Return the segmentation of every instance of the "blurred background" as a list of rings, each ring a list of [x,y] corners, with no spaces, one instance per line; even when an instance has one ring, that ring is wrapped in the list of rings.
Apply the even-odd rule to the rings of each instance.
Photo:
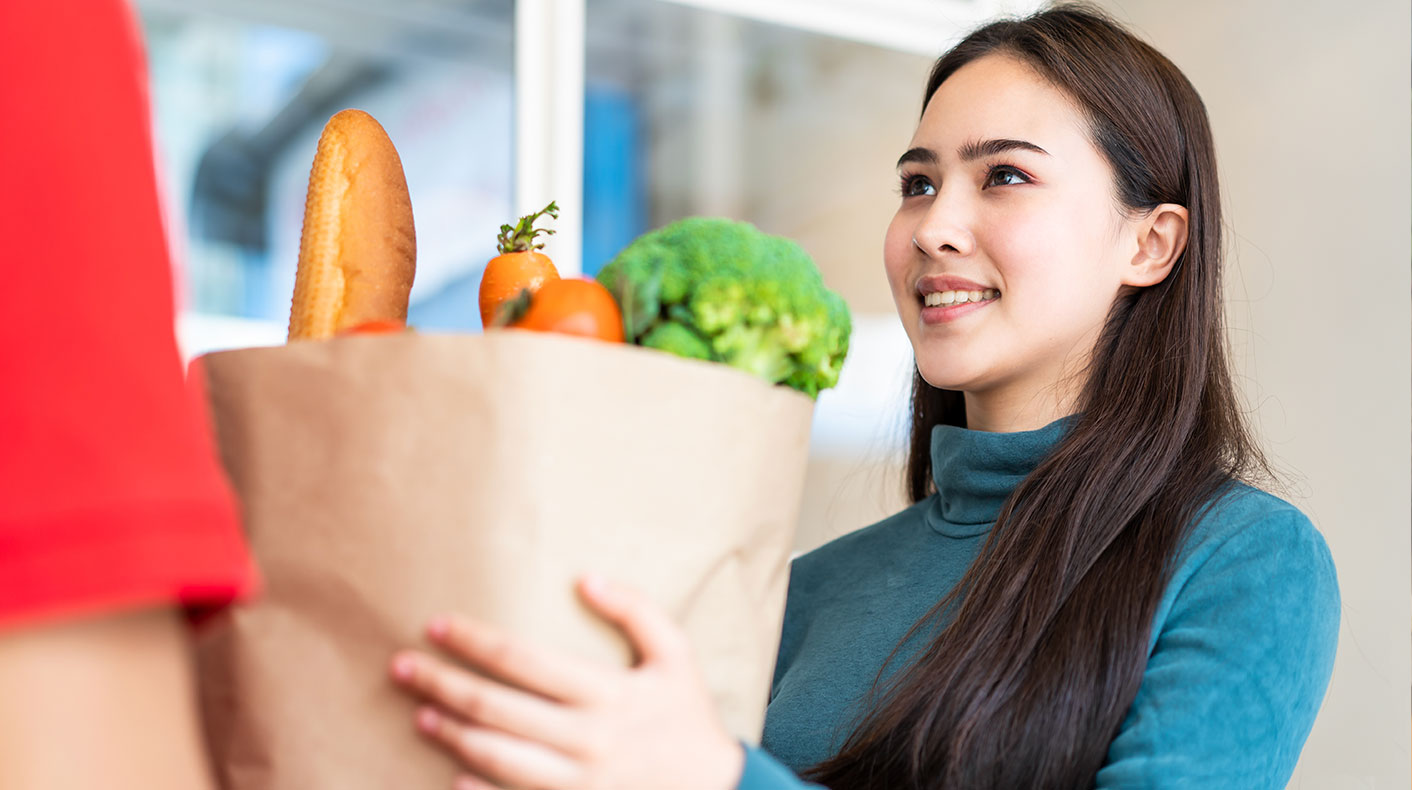
[[[212,0],[137,0],[149,52],[155,130],[177,265],[180,339],[185,353],[284,341],[308,170],[323,122],[338,109],[358,106],[378,118],[400,150],[415,211],[419,259],[409,321],[421,329],[479,332],[476,292],[499,225],[556,199],[564,211],[547,249],[563,272],[593,274],[625,243],[647,230],[693,213],[729,216],[799,240],[855,311],[855,342],[839,386],[819,398],[797,548],[803,551],[902,507],[900,464],[911,356],[881,270],[881,236],[896,206],[893,164],[912,134],[930,61],[982,20],[1035,9],[1038,3],[983,0]],[[1108,0],[1100,3],[1174,60],[1199,89],[1211,114],[1222,170],[1229,253],[1227,313],[1249,412],[1285,479],[1282,494],[1309,513],[1331,544],[1343,584],[1343,634],[1330,693],[1291,786],[1323,790],[1409,787],[1412,731],[1412,492],[1412,338],[1409,333],[1412,280],[1412,89],[1408,77],[1412,17],[1406,2],[1334,2]]]

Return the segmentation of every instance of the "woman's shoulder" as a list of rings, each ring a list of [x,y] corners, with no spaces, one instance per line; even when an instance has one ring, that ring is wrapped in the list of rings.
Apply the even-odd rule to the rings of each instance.
[[[1156,615],[1144,678],[1098,780],[1099,787],[1173,786],[1283,787],[1314,721],[1331,676],[1338,640],[1340,603],[1332,558],[1322,535],[1307,515],[1284,499],[1243,483],[1229,483],[1197,516],[1175,574]]]
[[[1327,542],[1311,519],[1295,505],[1271,493],[1242,482],[1230,481],[1198,514],[1179,556],[1162,611],[1174,615],[1191,608],[1217,607],[1229,613],[1244,608],[1268,612],[1274,608],[1304,613],[1290,619],[1291,627],[1308,628],[1315,619],[1324,621],[1325,638],[1335,639],[1340,603],[1336,569]]]
[[[1241,481],[1233,481],[1226,483],[1197,513],[1185,546],[1185,563],[1220,552],[1245,551],[1262,547],[1279,550],[1278,554],[1297,552],[1328,556],[1328,548],[1322,534],[1307,515],[1292,503],[1274,494]]]

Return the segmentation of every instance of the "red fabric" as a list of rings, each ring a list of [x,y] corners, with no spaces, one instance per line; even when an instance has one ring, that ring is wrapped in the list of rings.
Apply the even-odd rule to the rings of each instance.
[[[256,579],[227,487],[218,469],[202,405],[187,394],[175,342],[171,274],[157,195],[145,72],[136,22],[121,0],[93,0],[84,3],[0,2],[0,625],[156,604],[220,604],[251,591]]]

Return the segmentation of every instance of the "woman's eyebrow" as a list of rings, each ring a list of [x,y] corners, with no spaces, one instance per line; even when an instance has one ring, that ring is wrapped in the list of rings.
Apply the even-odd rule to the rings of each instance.
[[[912,162],[916,162],[929,165],[935,164],[938,158],[934,151],[930,149],[922,147],[913,147],[905,152],[898,160],[896,167],[900,168],[905,164]]]
[[[1047,155],[1049,153],[1039,146],[1024,140],[1002,138],[970,141],[957,150],[962,161],[969,161],[1014,150],[1025,150]]]
[[[1048,156],[1048,152],[1039,146],[1024,140],[1002,138],[971,141],[963,145],[958,151],[960,159],[967,162],[988,156],[992,156],[1012,150],[1024,150],[1034,152]],[[896,167],[900,168],[911,161],[927,165],[934,165],[938,160],[936,153],[931,149],[923,147],[912,147],[899,158]]]

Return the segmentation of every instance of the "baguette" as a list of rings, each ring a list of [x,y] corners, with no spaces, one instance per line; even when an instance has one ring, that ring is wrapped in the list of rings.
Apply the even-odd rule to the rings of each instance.
[[[416,250],[412,208],[399,155],[381,125],[364,111],[348,109],[335,114],[325,126],[319,140],[310,175],[289,327],[289,340],[323,339],[370,321],[405,321],[415,270]]]

